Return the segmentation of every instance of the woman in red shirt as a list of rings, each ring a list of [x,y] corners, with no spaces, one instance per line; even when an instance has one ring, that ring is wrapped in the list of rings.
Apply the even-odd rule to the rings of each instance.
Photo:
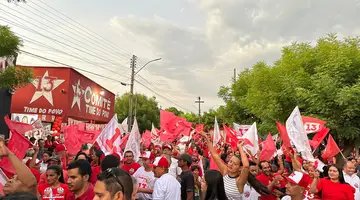
[[[40,195],[42,200],[47,199],[49,199],[66,200],[69,195],[71,194],[69,190],[67,185],[64,182],[63,176],[62,173],[62,169],[58,166],[53,165],[55,166],[49,166],[46,171],[46,175],[47,183],[38,185],[38,191]]]
[[[323,178],[319,179],[319,175],[315,173],[315,177],[313,179],[310,189],[311,193],[315,194],[319,192],[321,192],[321,199],[324,200],[347,200],[354,199],[354,196],[355,190],[352,186],[345,182],[342,170],[334,165],[331,165],[328,170],[328,178]]]

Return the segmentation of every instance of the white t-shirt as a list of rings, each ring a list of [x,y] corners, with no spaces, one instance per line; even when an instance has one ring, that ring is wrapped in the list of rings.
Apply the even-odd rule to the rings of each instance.
[[[146,172],[144,167],[143,166],[139,168],[133,175],[136,179],[138,184],[138,188],[147,188],[151,189],[155,186],[154,185],[156,178],[155,179],[154,174],[152,171],[148,172]],[[142,193],[138,193],[138,199],[143,200],[150,200],[152,199],[152,195],[150,194]]]
[[[246,184],[244,186],[244,191],[242,195],[243,200],[258,200],[261,195],[253,188],[250,185]]]
[[[153,200],[180,200],[181,198],[181,186],[179,182],[172,176],[169,174],[165,174],[156,180],[152,197],[153,197]]]
[[[355,200],[360,200],[360,192],[359,188],[360,186],[360,179],[355,173],[351,176],[350,176],[344,172],[343,173],[345,181],[346,182],[352,186],[355,190]]]
[[[182,171],[181,168],[178,167],[178,160],[172,157],[171,158],[171,165],[170,165],[168,174],[172,175],[175,179],[180,175]]]

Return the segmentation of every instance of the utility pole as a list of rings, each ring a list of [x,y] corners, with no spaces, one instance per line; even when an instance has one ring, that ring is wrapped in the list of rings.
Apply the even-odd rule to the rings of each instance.
[[[201,112],[201,103],[204,103],[204,101],[200,99],[202,98],[199,96],[197,101],[194,102],[197,103],[198,103],[198,110],[199,114],[198,112],[199,118],[199,122],[200,124]]]
[[[234,68],[234,84],[236,81],[236,68]]]
[[[131,132],[132,126],[133,112],[132,108],[133,100],[133,94],[134,84],[135,72],[137,57],[134,55],[133,54],[131,61],[131,66],[130,64],[131,72],[131,77],[130,90],[129,107],[128,127],[128,132]]]

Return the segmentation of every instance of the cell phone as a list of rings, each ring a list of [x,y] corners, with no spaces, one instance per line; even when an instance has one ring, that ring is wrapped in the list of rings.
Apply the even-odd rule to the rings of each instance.
[[[0,169],[0,184],[5,185],[8,181],[9,179],[8,178],[1,168]]]

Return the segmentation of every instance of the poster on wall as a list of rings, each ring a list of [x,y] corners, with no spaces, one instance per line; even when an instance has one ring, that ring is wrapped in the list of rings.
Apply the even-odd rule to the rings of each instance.
[[[38,119],[38,115],[26,114],[11,114],[11,120],[19,122],[22,122],[28,124],[32,124]]]

